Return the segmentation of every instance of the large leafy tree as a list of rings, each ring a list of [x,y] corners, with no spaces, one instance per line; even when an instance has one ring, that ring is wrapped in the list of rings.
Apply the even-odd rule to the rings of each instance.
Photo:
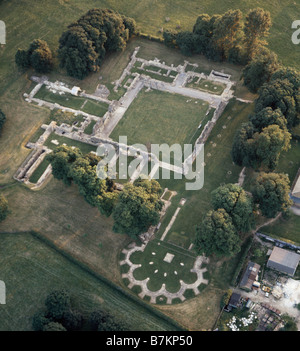
[[[273,78],[270,82],[265,84],[260,88],[259,92],[259,96],[255,103],[255,111],[257,112],[261,111],[264,107],[270,107],[274,110],[280,108],[287,121],[287,125],[289,129],[299,124],[300,118],[300,96],[299,89],[296,89],[292,82],[286,79]]]
[[[136,30],[136,25],[133,19],[121,15],[109,9],[91,9],[77,21],[69,25],[67,30],[62,35],[59,40],[58,56],[60,61],[60,65],[65,68],[68,74],[76,78],[83,79],[90,72],[98,71],[106,53],[112,51],[119,51],[124,49],[129,38]]]
[[[276,167],[278,163],[280,155],[283,151],[287,151],[290,147],[291,134],[287,130],[283,130],[277,125],[271,125],[264,128],[260,133],[256,132],[253,136],[253,138],[248,140],[247,142],[249,146],[248,150],[250,150],[249,164],[252,168],[257,169],[261,167],[273,171]]]
[[[253,201],[251,196],[245,192],[243,188],[238,185],[234,184],[227,184],[217,188],[212,192],[212,196],[211,200],[214,210],[222,208],[231,216],[233,224],[238,231],[242,232],[246,232],[250,230],[254,223],[253,210]]]
[[[214,254],[217,256],[232,256],[240,251],[241,241],[236,229],[232,222],[231,216],[223,209],[209,211],[205,216],[201,224],[197,227],[196,231],[195,248],[197,254],[205,254],[206,256],[210,256]]]
[[[266,107],[260,111],[252,114],[249,117],[249,121],[251,122],[253,126],[255,131],[260,132],[262,131],[262,129],[271,125],[278,125],[282,130],[286,130],[287,128],[287,121],[281,110],[278,108],[274,110],[270,107]]]
[[[249,149],[249,146],[247,142],[252,137],[254,133],[254,128],[252,124],[253,123],[247,122],[249,123],[243,123],[241,127],[235,134],[232,147],[231,154],[234,163],[235,163],[240,166],[248,165],[249,163],[249,158],[251,158],[251,149]]]
[[[57,320],[61,320],[66,312],[70,310],[71,305],[70,300],[70,296],[68,292],[64,289],[60,289],[58,290],[53,290],[47,297],[45,301],[45,303],[47,310],[47,314],[49,318],[52,318],[57,321]]]
[[[221,16],[215,21],[212,39],[215,45],[220,53],[224,59],[228,59],[229,52],[232,48],[236,46],[239,40],[241,34],[242,24],[242,12],[239,10],[229,10]]]
[[[47,73],[51,71],[53,67],[53,56],[51,51],[46,41],[39,39],[35,39],[29,46],[28,50],[18,49],[15,56],[15,62],[19,68],[25,68],[32,67],[39,73]]]
[[[256,93],[261,86],[265,83],[269,81],[276,70],[278,70],[280,66],[277,55],[275,53],[264,48],[261,52],[256,55],[245,67],[242,72],[242,76],[244,80],[244,83],[251,92]]]
[[[265,10],[261,8],[257,8],[251,10],[247,13],[244,28],[244,42],[248,57],[250,60],[254,58],[261,46],[267,45],[265,38],[269,35],[269,31],[271,26],[271,19],[270,12]]]
[[[287,174],[279,173],[259,173],[254,182],[252,192],[254,200],[259,206],[262,215],[269,218],[274,218],[280,212],[286,212],[292,204],[292,202],[289,196],[290,188],[289,182],[289,178]]]
[[[163,203],[160,199],[161,188],[157,181],[153,180],[139,180],[133,184],[129,183],[125,185],[123,191],[119,194],[119,199],[113,211],[114,225],[113,230],[118,233],[126,234],[137,240],[139,235],[148,230],[149,226],[158,224]]]

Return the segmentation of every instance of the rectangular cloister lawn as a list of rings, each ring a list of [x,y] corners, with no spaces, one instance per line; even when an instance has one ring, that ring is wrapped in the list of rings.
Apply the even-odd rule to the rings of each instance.
[[[127,136],[128,145],[139,143],[148,147],[152,144],[166,144],[171,145],[177,143],[181,145],[185,144],[194,143],[196,137],[202,131],[198,127],[205,117],[209,107],[208,103],[203,101],[176,94],[154,90],[147,92],[144,88],[138,95],[129,107],[123,117],[110,135],[112,139],[118,141],[119,136]]]

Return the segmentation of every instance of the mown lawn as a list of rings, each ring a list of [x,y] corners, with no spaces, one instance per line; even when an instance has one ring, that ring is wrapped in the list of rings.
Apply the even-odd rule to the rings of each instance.
[[[150,91],[142,90],[130,106],[121,120],[113,131],[110,136],[114,140],[118,140],[118,136],[127,136],[128,144],[131,145],[137,143],[145,145],[149,148],[151,144],[158,144],[160,145],[165,143],[170,146],[174,144],[182,145],[191,143],[193,137],[204,118],[209,106],[207,103],[200,100],[192,99],[179,95],[154,90]]]

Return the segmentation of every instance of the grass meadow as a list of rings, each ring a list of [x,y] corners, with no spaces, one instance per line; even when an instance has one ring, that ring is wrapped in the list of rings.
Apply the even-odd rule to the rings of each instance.
[[[270,11],[274,22],[268,42],[269,48],[275,51],[284,64],[299,68],[300,47],[291,43],[291,24],[300,12],[300,4],[294,0],[274,1],[215,1],[189,2],[182,0],[169,0],[162,2],[133,0],[129,2],[113,0],[102,1],[58,0],[23,1],[5,0],[0,3],[1,18],[7,25],[7,45],[0,47],[0,106],[8,118],[0,137],[0,182],[1,192],[9,200],[10,214],[0,225],[1,264],[0,272],[9,289],[5,317],[0,322],[0,330],[30,330],[30,316],[41,307],[45,296],[54,287],[69,286],[78,306],[88,310],[98,305],[110,308],[120,315],[125,313],[135,329],[161,330],[170,328],[161,321],[146,315],[141,305],[130,303],[115,291],[107,290],[95,279],[67,261],[58,253],[25,233],[35,230],[59,249],[86,265],[93,271],[120,286],[124,287],[118,262],[121,250],[130,243],[130,238],[112,232],[113,219],[102,216],[99,211],[86,203],[74,185],[68,187],[53,178],[37,192],[13,180],[13,176],[30,152],[24,145],[41,134],[40,126],[49,121],[51,113],[50,109],[25,102],[22,94],[31,90],[33,86],[30,76],[35,74],[33,70],[18,71],[13,59],[18,48],[26,48],[36,38],[45,39],[53,51],[57,48],[59,37],[69,24],[89,9],[95,7],[109,7],[135,19],[141,32],[156,35],[161,28],[191,30],[199,13],[222,13],[229,9],[238,7],[244,12],[259,5]],[[246,104],[232,100],[219,120],[207,142],[205,150],[205,179],[204,188],[196,192],[185,191],[185,181],[171,180],[161,180],[161,185],[177,192],[157,234],[162,235],[182,196],[187,199],[164,242],[175,243],[183,248],[188,248],[193,239],[196,224],[210,207],[209,201],[211,191],[221,184],[237,181],[241,169],[232,163],[230,152],[235,131],[253,109],[253,104]],[[199,64],[199,70],[209,74],[212,68],[232,75],[232,79],[236,81],[235,93],[237,97],[254,99],[240,81],[241,68],[227,63],[214,63],[200,56],[186,57],[177,51],[155,42],[133,38],[123,52],[108,54],[99,73],[92,74],[82,81],[67,77],[59,67],[55,56],[55,69],[49,76],[50,81],[63,80],[66,84],[79,86],[88,93],[94,92],[98,84],[105,84],[112,91],[112,82],[118,79],[126,66],[135,47],[140,46],[138,56],[147,59],[157,58],[171,65],[183,64],[184,60]],[[231,259],[212,260],[208,266],[209,284],[199,295],[182,303],[170,306],[157,306],[158,310],[190,330],[211,329],[219,313],[219,304],[224,291],[228,289],[235,268],[239,261],[239,255]],[[282,162],[281,169],[287,169],[292,177],[297,167],[297,152],[293,148]],[[299,233],[298,218],[292,217],[290,222],[280,225],[290,233]],[[117,99],[126,91],[123,87],[118,93],[111,92],[109,99]],[[173,139],[184,140],[179,134]],[[182,123],[178,115],[177,122]]]

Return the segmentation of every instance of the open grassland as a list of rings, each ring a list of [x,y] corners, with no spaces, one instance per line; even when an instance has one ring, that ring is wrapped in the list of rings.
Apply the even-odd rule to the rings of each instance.
[[[24,145],[40,133],[40,125],[48,121],[51,112],[48,108],[35,106],[25,102],[22,95],[32,89],[33,83],[28,79],[34,71],[18,72],[14,62],[14,55],[18,48],[27,48],[33,39],[40,38],[48,42],[52,50],[57,49],[59,36],[66,29],[68,24],[93,7],[109,7],[135,19],[141,31],[156,35],[161,27],[174,29],[178,25],[183,29],[191,30],[198,14],[205,12],[211,14],[224,12],[229,9],[239,7],[243,12],[260,5],[272,12],[273,24],[268,46],[277,53],[284,64],[299,68],[300,47],[291,43],[291,22],[296,20],[300,10],[300,4],[293,0],[286,0],[275,4],[273,0],[244,2],[226,0],[221,3],[216,1],[189,2],[182,0],[160,2],[147,0],[126,2],[113,0],[99,1],[29,0],[25,1],[5,0],[0,3],[1,18],[7,25],[7,44],[0,48],[0,106],[8,118],[0,139],[0,183],[3,193],[8,199],[11,213],[5,221],[0,224],[0,232],[10,232],[9,236],[1,234],[1,247],[5,248],[1,257],[1,268],[7,283],[11,274],[13,282],[8,285],[12,295],[8,295],[8,300],[14,303],[9,322],[13,329],[26,330],[30,325],[28,318],[42,303],[48,288],[68,286],[72,291],[79,306],[87,309],[92,308],[99,302],[116,309],[117,313],[127,313],[129,318],[136,319],[135,329],[146,329],[143,311],[131,313],[123,303],[122,296],[114,297],[103,291],[96,281],[71,267],[51,250],[32,239],[24,238],[14,232],[36,230],[58,247],[94,271],[117,284],[122,285],[118,261],[120,251],[131,242],[127,237],[112,232],[113,219],[102,216],[98,210],[89,206],[79,194],[76,186],[68,187],[53,179],[41,191],[31,191],[11,178],[30,151]],[[206,168],[204,189],[196,192],[185,191],[183,181],[161,181],[163,187],[178,191],[178,195],[172,198],[172,204],[160,228],[165,227],[175,211],[181,197],[188,198],[166,239],[186,248],[191,244],[195,230],[195,226],[208,209],[211,190],[224,183],[236,182],[241,169],[232,164],[230,153],[234,132],[247,118],[254,106],[232,101],[222,115],[208,140],[205,155]],[[118,79],[126,66],[135,47],[140,46],[139,56],[148,59],[158,58],[168,64],[181,65],[187,58],[192,63],[198,63],[200,72],[209,73],[212,68],[232,75],[233,80],[239,81],[241,68],[225,63],[214,63],[200,56],[187,57],[158,43],[133,38],[123,53],[115,53],[108,55],[99,72],[81,81],[65,76],[56,62],[55,70],[48,76],[51,81],[61,80],[70,85],[78,85],[88,93],[94,92],[98,84],[105,84],[112,91],[112,82]],[[211,261],[208,267],[210,284],[198,296],[173,306],[158,306],[160,310],[191,330],[211,329],[219,312],[220,298],[228,287],[239,258],[237,258]],[[299,233],[298,218],[292,217],[291,221],[281,225],[289,233]],[[254,98],[238,81],[235,94],[240,97]],[[123,87],[118,93],[111,92],[109,99],[119,98],[125,91]],[[43,290],[32,293],[32,286],[39,288],[41,283]],[[157,326],[151,322],[148,329],[156,330]],[[297,158],[296,152],[290,151],[291,159]],[[291,176],[296,170],[295,163],[290,169]],[[5,320],[0,328],[7,329]]]
[[[85,318],[89,318],[90,313],[100,308],[104,308],[123,321],[133,330],[149,330],[153,331],[178,330],[176,326],[159,317],[148,309],[133,300],[75,263],[70,261],[55,250],[29,233],[15,234],[1,234],[1,246],[0,271],[1,279],[5,282],[7,295],[6,304],[1,307],[0,331],[21,331],[32,330],[31,324],[33,315],[37,312],[45,308],[44,302],[48,294],[54,289],[64,288],[70,293],[73,307],[82,312]]]
[[[186,144],[190,144],[198,127],[203,120],[209,107],[208,103],[195,99],[190,99],[180,95],[157,91],[148,91],[142,90],[126,112],[124,116],[113,131],[110,136],[114,140],[118,140],[118,136],[127,136],[128,145],[139,143],[148,146],[152,144],[163,144],[165,143],[169,145],[178,144],[182,145]]]
[[[158,235],[162,234],[166,226],[165,220],[168,224],[170,213],[173,215],[179,203],[181,197],[188,199],[180,211],[176,219],[165,240],[169,240],[188,249],[195,236],[195,227],[201,220],[201,219],[210,208],[210,195],[212,191],[222,184],[237,182],[241,168],[233,164],[230,153],[233,139],[236,130],[241,124],[247,120],[248,114],[252,112],[253,108],[253,104],[246,104],[233,99],[227,106],[225,110],[215,126],[204,147],[204,160],[205,164],[204,175],[204,185],[202,189],[195,191],[189,191],[185,190],[185,184],[190,180],[177,180],[173,179],[169,180],[160,180],[161,185],[177,192],[177,196],[172,198],[172,206],[169,211],[163,222]]]

